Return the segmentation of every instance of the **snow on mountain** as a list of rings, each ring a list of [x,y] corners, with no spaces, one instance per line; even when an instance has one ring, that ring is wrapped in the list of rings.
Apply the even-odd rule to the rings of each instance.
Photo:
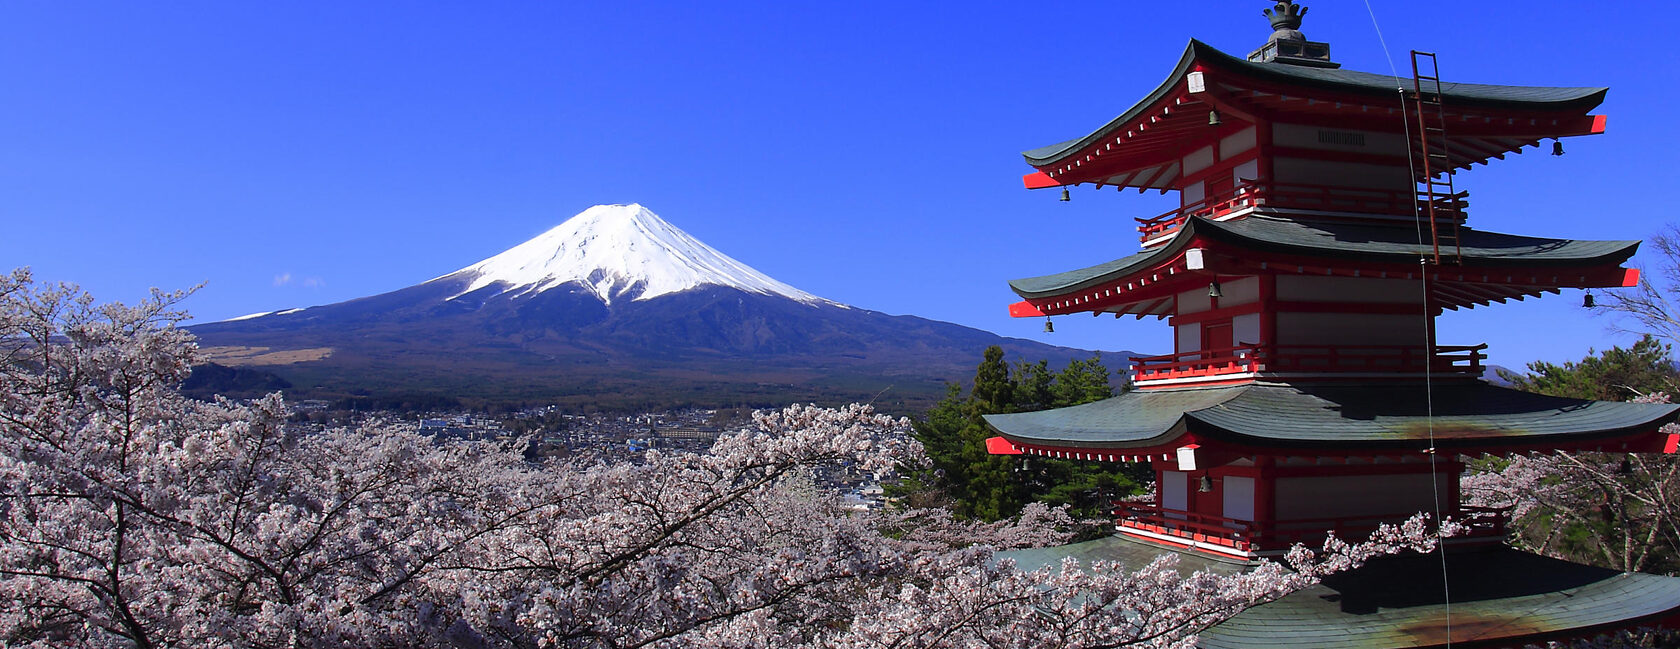
[[[230,318],[219,322],[235,322],[247,320],[273,315],[283,315],[300,312],[305,308],[292,308],[283,310],[259,312]]]
[[[264,311],[225,319],[219,322],[234,322],[248,320],[273,314],[273,311]]]
[[[541,235],[481,262],[433,280],[472,278],[461,295],[501,283],[501,293],[517,295],[535,294],[573,282],[581,285],[608,304],[639,285],[641,291],[632,298],[639,301],[709,285],[729,287],[752,293],[781,296],[804,303],[845,306],[810,294],[776,280],[704,244],[638,204],[593,206]]]

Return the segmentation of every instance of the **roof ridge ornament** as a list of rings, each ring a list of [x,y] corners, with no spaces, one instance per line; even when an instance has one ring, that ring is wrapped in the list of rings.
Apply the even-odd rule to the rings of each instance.
[[[1264,46],[1249,55],[1248,61],[1263,63],[1282,63],[1312,67],[1333,68],[1341,67],[1330,60],[1328,43],[1308,41],[1299,29],[1308,8],[1294,3],[1293,0],[1277,0],[1271,9],[1263,9],[1262,14],[1267,17],[1274,31]]]
[[[1292,0],[1277,1],[1273,9],[1265,9],[1261,12],[1269,18],[1271,25],[1275,31],[1273,38],[1287,38],[1291,40],[1304,40],[1304,36],[1298,31],[1304,16],[1308,8],[1303,5],[1295,5]]]

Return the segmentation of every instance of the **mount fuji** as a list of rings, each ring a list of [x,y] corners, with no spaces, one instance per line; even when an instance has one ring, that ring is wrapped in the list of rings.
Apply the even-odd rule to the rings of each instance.
[[[1016,359],[1048,359],[1054,368],[1091,353],[1003,337],[972,328],[910,316],[895,316],[834,302],[784,284],[700,242],[639,204],[594,206],[534,238],[470,266],[403,289],[329,305],[264,313],[190,328],[218,364],[269,371],[294,385],[293,394],[307,398],[431,396],[468,403],[555,403],[620,408],[769,405],[798,401],[872,400],[884,407],[920,408],[943,395],[946,383],[968,381],[986,345],[1000,345]]]

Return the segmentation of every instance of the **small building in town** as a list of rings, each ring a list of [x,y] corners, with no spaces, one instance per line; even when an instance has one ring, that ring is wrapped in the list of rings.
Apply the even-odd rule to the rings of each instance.
[[[1013,281],[1012,316],[1037,318],[1082,314],[1162,318],[1174,331],[1172,354],[1133,359],[1131,390],[1109,400],[1056,410],[988,416],[990,452],[1106,462],[1148,462],[1159,487],[1154,502],[1117,505],[1115,536],[1086,544],[1017,553],[1024,566],[1066,555],[1142,562],[1164,551],[1185,553],[1187,566],[1239,571],[1296,543],[1317,544],[1330,530],[1348,539],[1422,511],[1463,521],[1471,532],[1448,540],[1441,555],[1388,558],[1242,615],[1202,634],[1208,647],[1315,646],[1359,647],[1512,646],[1661,622],[1680,612],[1680,579],[1609,571],[1523,553],[1505,546],[1507,513],[1461,505],[1462,457],[1559,451],[1674,452],[1674,440],[1658,429],[1675,420],[1679,406],[1563,399],[1513,390],[1484,382],[1483,341],[1436,341],[1434,320],[1443,313],[1569,290],[1636,286],[1638,271],[1624,267],[1639,241],[1588,241],[1495,232],[1471,227],[1468,191],[1455,185],[1455,172],[1528,150],[1605,132],[1606,118],[1592,113],[1608,89],[1479,85],[1439,80],[1432,54],[1413,52],[1411,79],[1345,70],[1331,58],[1329,44],[1307,40],[1300,30],[1304,9],[1286,0],[1267,12],[1275,33],[1245,58],[1192,40],[1163,82],[1118,117],[1082,137],[1025,152],[1029,190],[1086,186],[1178,192],[1179,208],[1137,220],[1141,251],[1088,267]]]

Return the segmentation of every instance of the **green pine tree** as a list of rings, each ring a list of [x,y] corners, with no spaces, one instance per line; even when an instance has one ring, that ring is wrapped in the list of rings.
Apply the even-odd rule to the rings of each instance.
[[[1622,401],[1656,391],[1674,392],[1680,384],[1680,372],[1675,367],[1670,345],[1660,342],[1650,334],[1646,334],[1629,349],[1614,347],[1596,355],[1589,349],[1589,355],[1578,362],[1565,362],[1562,366],[1537,360],[1528,364],[1528,375],[1502,371],[1500,375],[1518,389],[1561,397],[1615,401]]]
[[[996,434],[983,420],[983,415],[1057,408],[1093,402],[1113,396],[1108,370],[1098,357],[1073,361],[1060,372],[1051,372],[1046,361],[1016,363],[1012,370],[999,346],[987,347],[967,398],[958,385],[949,386],[947,396],[914,423],[917,438],[925,445],[933,471],[912,475],[894,493],[917,504],[945,504],[961,516],[991,521],[1016,515],[1025,504],[1035,500],[1054,505],[1071,504],[1077,516],[1107,518],[1110,499],[1134,492],[1149,477],[1148,467],[1018,456],[995,456],[986,452],[985,440]]]

